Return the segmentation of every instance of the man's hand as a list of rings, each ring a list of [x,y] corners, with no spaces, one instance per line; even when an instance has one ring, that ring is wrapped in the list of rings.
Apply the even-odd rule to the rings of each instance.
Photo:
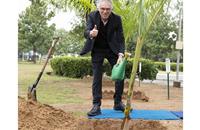
[[[119,53],[118,56],[117,64],[119,64],[122,60],[124,56],[124,54],[123,53]]]
[[[98,34],[97,26],[95,24],[94,28],[90,31],[90,37],[93,38],[97,36]]]

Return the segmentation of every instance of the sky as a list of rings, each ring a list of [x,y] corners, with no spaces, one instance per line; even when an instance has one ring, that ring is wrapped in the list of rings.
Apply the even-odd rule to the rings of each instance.
[[[75,13],[74,11],[69,11],[65,12],[61,11],[56,11],[56,15],[47,23],[50,24],[54,23],[56,24],[56,28],[59,29],[66,29],[64,30],[68,31],[72,28],[72,24],[70,23],[73,23],[77,21],[78,19],[78,18]],[[19,14],[23,11],[25,11],[26,7],[30,6],[31,2],[28,0],[18,0],[21,2],[18,2],[18,14]]]
[[[66,11],[68,12],[56,11],[56,16],[51,19],[52,20],[47,23],[50,24],[54,23],[56,24],[56,28],[59,29],[66,29],[64,30],[68,31],[72,28],[72,24],[70,23],[73,23],[77,21],[78,21],[78,17],[76,15],[74,11],[68,11],[70,10]],[[30,6],[31,2],[28,0],[18,0],[21,2],[18,2],[18,14],[19,14],[23,11],[25,11],[26,7]],[[170,9],[169,11],[172,15],[173,16],[177,15],[178,12],[173,11],[175,10]],[[172,6],[177,3],[177,0],[172,0],[171,5]]]

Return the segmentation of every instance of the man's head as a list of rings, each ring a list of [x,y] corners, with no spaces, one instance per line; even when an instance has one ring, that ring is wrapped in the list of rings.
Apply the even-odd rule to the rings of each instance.
[[[109,17],[112,11],[113,6],[112,5],[112,1],[110,0],[98,0],[97,7],[100,13],[101,17],[102,20],[106,21]]]

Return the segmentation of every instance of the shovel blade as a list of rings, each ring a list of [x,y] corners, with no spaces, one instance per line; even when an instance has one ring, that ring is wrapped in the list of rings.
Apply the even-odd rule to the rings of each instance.
[[[27,95],[29,100],[37,101],[36,90],[37,89],[32,86],[29,86]]]

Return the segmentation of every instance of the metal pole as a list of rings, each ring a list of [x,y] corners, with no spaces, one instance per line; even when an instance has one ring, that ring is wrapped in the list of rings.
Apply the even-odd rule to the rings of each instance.
[[[139,62],[139,88],[140,86],[140,82],[141,74],[142,64],[143,63]]]
[[[182,40],[181,36],[182,30],[182,5],[181,3],[179,14],[179,30],[178,37],[178,41],[182,41],[181,38]],[[180,49],[178,49],[177,52],[177,60],[176,73],[176,81],[179,81],[179,70],[180,56]]]
[[[140,86],[140,71],[139,73],[139,88]]]
[[[179,70],[180,56],[180,50],[178,50],[177,53],[177,60],[176,73],[176,81],[179,81]]]
[[[168,91],[167,89],[168,97],[168,101],[170,97],[169,90],[169,74],[171,70],[170,63],[170,59],[168,58],[165,59],[166,64],[166,68],[167,76],[167,87]]]
[[[168,101],[170,99],[170,95],[169,90],[170,92],[169,87],[169,73],[167,73],[167,80],[168,92]]]

